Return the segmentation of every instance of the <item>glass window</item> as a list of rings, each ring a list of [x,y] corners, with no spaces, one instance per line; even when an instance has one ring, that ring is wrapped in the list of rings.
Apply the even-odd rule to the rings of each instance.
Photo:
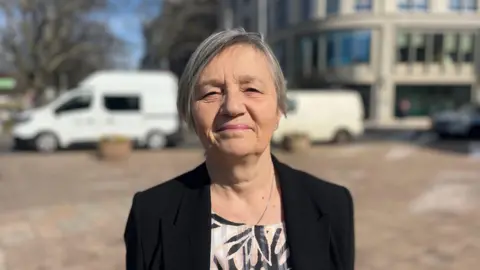
[[[405,11],[427,11],[429,7],[429,0],[397,0],[397,3],[398,9]]]
[[[427,41],[427,36],[426,34],[414,33],[412,36],[412,44],[414,56],[414,61],[417,62],[422,62],[422,63],[426,61]]]
[[[401,101],[406,100],[410,102],[411,106],[410,110],[407,112],[407,116],[427,116],[440,110],[457,108],[463,105],[470,103],[471,97],[471,87],[469,86],[430,85],[398,85],[396,88],[395,116],[399,117],[401,113],[399,109],[399,105]]]
[[[357,63],[369,63],[370,61],[371,45],[371,31],[360,31],[354,32],[353,36],[354,42],[352,57],[352,62]]]
[[[140,109],[140,99],[138,96],[132,95],[128,95],[124,96],[116,95],[115,96],[111,95],[108,95],[104,97],[104,106],[107,110],[112,111],[129,111],[127,112],[135,111],[139,111]]]
[[[449,63],[453,64],[463,62],[470,63],[474,62],[476,35],[471,32],[460,32],[432,33],[410,32],[400,32],[397,36],[397,48],[398,62],[403,63],[412,61],[417,63],[424,62],[443,63],[447,64]]]
[[[287,58],[286,51],[286,41],[284,40],[276,43],[273,47],[274,52],[284,73],[286,72],[286,62]]]
[[[252,30],[251,26],[252,28],[251,18],[248,16],[247,16],[243,18],[242,27],[247,31],[252,31]]]
[[[464,33],[460,35],[459,53],[461,54],[461,55],[463,62],[473,63],[474,54],[474,51],[475,35],[471,33]]]
[[[453,11],[477,11],[478,9],[478,5],[477,0],[450,0],[450,9]]]
[[[288,1],[286,0],[275,0],[275,12],[274,10],[276,28],[279,29],[286,27],[288,24]]]
[[[336,46],[336,37],[334,33],[333,32],[329,32],[328,34],[327,32],[327,65],[331,67],[335,66],[337,65]]]
[[[433,41],[433,62],[438,63],[442,63],[446,61],[448,57],[447,56],[445,52],[446,52],[447,42],[449,41],[448,38],[450,36],[445,36],[442,34],[434,34],[432,35]]]
[[[342,0],[327,0],[326,7],[327,11],[326,9],[327,16],[328,15],[338,14],[340,9],[340,1]]]
[[[410,58],[410,51],[409,46],[411,38],[411,33],[399,32],[397,35],[397,49],[398,61],[402,63],[408,62]]]
[[[444,36],[444,51],[443,56],[444,54],[444,58],[443,60],[447,63],[458,63],[461,59],[459,49],[460,39],[460,35],[457,33],[446,33]]]
[[[311,54],[312,60],[311,59],[312,67],[314,70],[318,70],[319,66],[319,41],[318,36],[313,36],[311,39],[311,50],[312,50]]]
[[[353,53],[353,36],[351,32],[341,32],[340,34],[339,32],[340,42],[340,65],[344,66],[352,63]]]
[[[371,30],[359,30],[357,31],[334,31],[327,34],[327,65],[330,67],[350,65],[356,63],[370,63],[371,37]]]
[[[371,11],[372,9],[372,0],[356,0],[356,7],[355,7],[357,11]]]
[[[287,97],[286,103],[287,107],[287,113],[294,112],[296,111],[297,107],[297,100],[295,100],[291,98]]]
[[[65,102],[58,107],[55,111],[56,114],[61,113],[74,111],[83,110],[90,108],[92,101],[92,96],[90,95],[80,95],[82,96],[77,96],[70,99]]]
[[[317,1],[311,0],[301,0],[301,9],[300,18],[303,19],[311,19],[313,14],[314,9],[313,4]]]

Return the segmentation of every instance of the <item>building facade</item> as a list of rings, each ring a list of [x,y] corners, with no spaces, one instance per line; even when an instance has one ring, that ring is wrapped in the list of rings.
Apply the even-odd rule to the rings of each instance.
[[[402,123],[425,123],[427,116],[436,110],[457,107],[470,102],[480,102],[480,0],[257,0],[228,0],[223,3],[221,22],[227,28],[241,26],[251,31],[258,31],[264,33],[273,47],[288,80],[289,88],[318,88],[324,85],[337,85],[358,90],[361,94],[364,102],[366,118],[371,122],[380,125],[396,124],[399,120],[398,105],[402,100],[408,100],[412,106],[407,118]]]

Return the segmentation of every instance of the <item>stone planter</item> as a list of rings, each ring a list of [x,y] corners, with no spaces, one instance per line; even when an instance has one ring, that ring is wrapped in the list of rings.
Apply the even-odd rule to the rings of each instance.
[[[98,145],[98,155],[100,159],[108,161],[116,161],[128,159],[133,151],[133,147],[132,142],[129,138],[116,136],[108,136],[110,137],[105,137],[101,139]]]
[[[289,152],[295,153],[300,152],[305,152],[310,148],[311,144],[309,137],[305,134],[292,134],[290,135],[286,135],[283,141],[282,145],[283,149]]]

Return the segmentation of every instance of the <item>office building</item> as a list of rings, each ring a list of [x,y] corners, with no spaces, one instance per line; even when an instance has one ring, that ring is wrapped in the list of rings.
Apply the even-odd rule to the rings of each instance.
[[[225,27],[244,26],[247,30],[263,32],[274,49],[287,78],[290,88],[317,88],[323,85],[338,85],[358,90],[362,95],[366,110],[366,119],[381,126],[398,123],[398,105],[401,100],[409,100],[411,104],[409,116],[401,122],[414,123],[425,123],[427,116],[436,110],[455,107],[474,101],[480,101],[480,0],[257,0],[231,0],[223,2],[221,22]]]

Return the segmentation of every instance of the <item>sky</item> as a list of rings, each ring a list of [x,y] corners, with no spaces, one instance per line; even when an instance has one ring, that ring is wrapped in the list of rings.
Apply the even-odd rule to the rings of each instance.
[[[136,14],[130,13],[124,13],[122,14],[117,14],[109,18],[108,23],[109,27],[113,33],[122,39],[129,43],[131,49],[129,57],[129,63],[132,67],[136,67],[143,54],[144,41],[143,39],[141,22]]]
[[[119,37],[129,43],[131,49],[129,57],[129,62],[132,67],[137,67],[138,64],[143,55],[144,42],[142,32],[142,23],[141,21],[145,14],[141,14],[141,10],[146,10],[143,8],[138,8],[142,0],[128,0],[129,4],[123,7],[119,7],[116,13],[108,16],[108,25],[112,32]],[[160,12],[159,8],[162,0],[155,1],[155,6],[150,5],[146,8],[151,13],[147,16]]]
[[[115,4],[115,10],[113,13],[105,14],[92,14],[92,18],[95,18],[101,21],[106,21],[110,29],[114,34],[128,43],[128,48],[130,49],[127,62],[130,68],[136,68],[143,55],[144,42],[142,32],[142,24],[141,20],[149,16],[151,17],[157,14],[160,10],[162,0],[112,0],[111,3]],[[0,25],[3,26],[5,24],[3,12],[0,11]],[[141,4],[147,2],[152,3],[145,7],[140,7]],[[120,5],[121,2],[124,5]],[[146,14],[147,11],[150,14]]]

